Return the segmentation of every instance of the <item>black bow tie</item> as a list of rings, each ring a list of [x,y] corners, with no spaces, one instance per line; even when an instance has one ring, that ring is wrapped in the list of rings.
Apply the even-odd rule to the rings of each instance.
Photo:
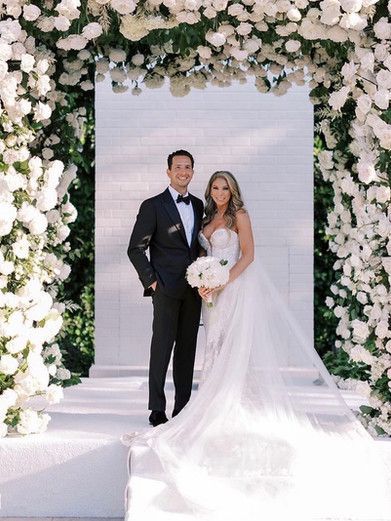
[[[190,195],[184,196],[180,194],[179,194],[176,200],[177,203],[181,203],[182,202],[189,206],[190,203]]]

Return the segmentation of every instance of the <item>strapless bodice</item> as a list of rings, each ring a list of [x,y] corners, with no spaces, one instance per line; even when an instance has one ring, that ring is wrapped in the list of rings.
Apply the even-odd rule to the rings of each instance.
[[[200,245],[207,251],[207,255],[215,257],[219,259],[223,259],[228,261],[228,266],[231,267],[236,263],[240,255],[240,243],[238,234],[233,230],[226,228],[219,228],[214,231],[209,239],[207,239],[202,231],[200,231],[198,236]]]

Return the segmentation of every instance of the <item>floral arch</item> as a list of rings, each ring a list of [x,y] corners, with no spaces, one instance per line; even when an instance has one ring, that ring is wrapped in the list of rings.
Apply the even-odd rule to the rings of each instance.
[[[315,166],[332,185],[335,194],[326,229],[334,258],[335,280],[326,303],[338,318],[337,345],[365,370],[366,381],[350,381],[369,397],[370,407],[362,407],[362,418],[372,433],[391,435],[391,342],[390,319],[391,239],[390,190],[391,168],[391,111],[389,107],[391,87],[391,1],[378,0],[160,0],[3,0],[0,4],[0,110],[1,128],[0,155],[0,436],[16,431],[25,434],[45,430],[50,415],[34,408],[30,400],[37,395],[51,403],[61,398],[62,388],[72,376],[61,361],[61,353],[55,340],[61,328],[64,303],[58,302],[58,286],[69,276],[69,224],[75,220],[77,212],[68,197],[68,188],[78,174],[70,152],[81,155],[83,148],[82,126],[86,113],[83,101],[96,82],[110,75],[114,91],[139,95],[144,87],[157,88],[168,78],[173,96],[183,96],[193,88],[205,88],[209,83],[221,86],[251,78],[259,91],[282,95],[294,84],[311,86],[310,98],[319,122],[315,130],[326,148],[317,155]]]

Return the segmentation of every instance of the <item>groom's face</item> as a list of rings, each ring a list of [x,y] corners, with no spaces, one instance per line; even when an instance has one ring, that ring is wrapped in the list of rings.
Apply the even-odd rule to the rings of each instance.
[[[187,187],[192,179],[194,173],[190,157],[177,155],[173,157],[172,162],[171,168],[167,169],[167,174],[170,179],[170,183],[173,188],[179,192],[186,192]]]

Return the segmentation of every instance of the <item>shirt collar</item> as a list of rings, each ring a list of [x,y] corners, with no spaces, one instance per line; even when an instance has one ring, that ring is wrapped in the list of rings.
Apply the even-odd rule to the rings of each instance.
[[[168,188],[175,202],[176,202],[178,195],[183,195],[178,193],[170,184],[168,187]],[[189,195],[189,194],[190,193],[186,192],[187,193],[182,196],[185,197]]]

